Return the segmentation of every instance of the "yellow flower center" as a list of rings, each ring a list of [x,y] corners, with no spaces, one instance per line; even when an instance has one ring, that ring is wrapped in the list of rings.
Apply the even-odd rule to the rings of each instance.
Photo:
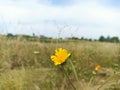
[[[52,55],[51,58],[52,62],[53,61],[55,65],[58,65],[64,63],[66,60],[70,55],[70,53],[67,53],[69,52],[65,49],[61,48],[55,50],[55,55]]]

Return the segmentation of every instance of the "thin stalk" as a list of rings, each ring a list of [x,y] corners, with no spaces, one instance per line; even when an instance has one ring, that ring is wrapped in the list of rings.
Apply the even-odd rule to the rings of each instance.
[[[89,81],[88,86],[91,84],[94,78],[94,76],[92,76]]]
[[[73,71],[76,79],[79,83],[79,81],[78,76],[74,66],[71,60],[69,60]]]
[[[64,68],[64,66],[62,66],[64,72],[67,78],[74,90],[76,90],[75,86],[73,84],[70,79],[69,75],[68,74]]]

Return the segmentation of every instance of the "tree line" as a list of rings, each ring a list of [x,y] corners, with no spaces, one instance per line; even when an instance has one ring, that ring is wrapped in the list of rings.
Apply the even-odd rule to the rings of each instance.
[[[90,41],[94,41],[107,42],[112,42],[116,43],[120,42],[120,40],[118,36],[114,36],[112,37],[108,36],[106,37],[102,35],[97,39],[95,39],[80,37],[82,38],[75,37],[71,37],[67,39],[75,40],[79,40]]]
[[[120,42],[120,40],[118,36],[114,36],[112,37],[108,36],[106,37],[102,35],[97,39],[94,39],[82,37],[81,38],[75,37],[69,37],[65,39],[70,40],[79,40],[90,41],[94,41],[107,42],[112,42],[116,43]],[[49,43],[49,40],[54,39],[55,40],[59,38],[55,38],[44,36],[45,35],[36,36],[33,32],[33,35],[22,35],[22,39],[23,38],[29,41],[35,41],[37,37],[37,41],[38,39],[43,42],[46,41],[47,42],[48,41]],[[9,33],[5,36],[9,39],[14,39],[20,36],[21,35],[14,35],[10,33]],[[65,40],[61,38],[60,38],[60,40]]]
[[[111,37],[110,36],[104,37],[105,36],[100,36],[99,39],[99,41],[104,42],[120,42],[119,37],[115,36]]]

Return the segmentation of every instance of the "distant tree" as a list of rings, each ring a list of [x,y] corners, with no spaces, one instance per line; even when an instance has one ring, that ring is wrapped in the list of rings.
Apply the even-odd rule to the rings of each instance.
[[[107,40],[106,39],[104,36],[100,36],[99,39],[99,41],[103,42]]]
[[[119,42],[119,38],[115,36],[111,38],[110,41],[113,42]]]
[[[72,37],[71,39],[75,40],[79,40],[79,38],[77,37]]]
[[[35,33],[31,34],[34,36],[32,37],[35,37]]]
[[[88,39],[88,41],[92,41],[92,39]]]
[[[11,33],[9,33],[8,32],[7,37],[13,37],[15,36]]]
[[[111,42],[111,37],[109,36],[107,36],[106,40],[107,42]]]
[[[113,37],[107,36],[107,38],[103,37],[105,36],[100,36],[99,39],[99,41],[104,42],[117,42],[115,43],[119,42],[119,38],[116,36]]]
[[[82,40],[84,40],[84,37],[79,38]]]

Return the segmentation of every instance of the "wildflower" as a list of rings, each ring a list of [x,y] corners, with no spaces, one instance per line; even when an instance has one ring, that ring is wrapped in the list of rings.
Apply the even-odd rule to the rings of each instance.
[[[55,65],[59,65],[65,62],[66,60],[70,55],[70,53],[67,53],[69,52],[65,49],[61,48],[55,50],[55,55],[52,55],[51,58],[52,62],[53,61]]]
[[[98,71],[101,67],[102,66],[98,65],[95,67],[95,71]]]

